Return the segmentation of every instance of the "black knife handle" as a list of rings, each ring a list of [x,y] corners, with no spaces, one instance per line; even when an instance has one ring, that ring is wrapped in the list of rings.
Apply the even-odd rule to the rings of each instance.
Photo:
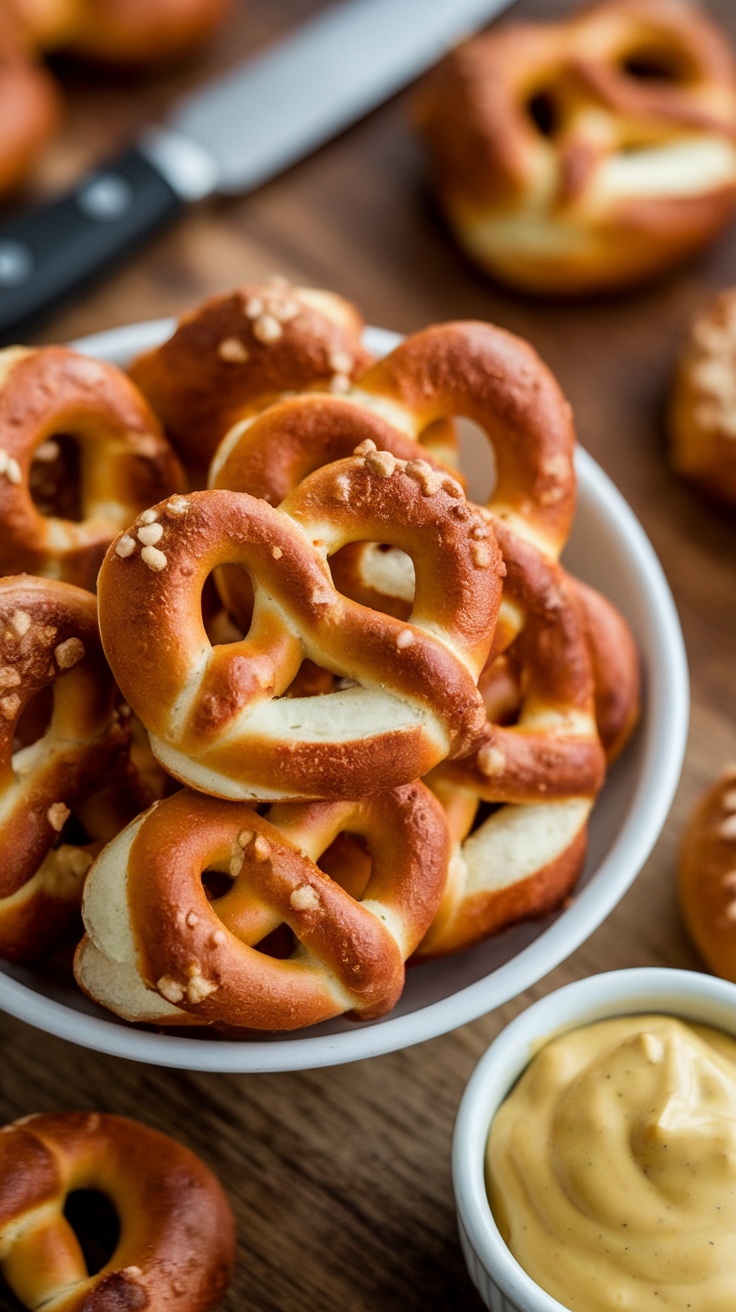
[[[54,306],[97,275],[176,214],[185,203],[139,150],[132,148],[88,176],[69,193],[41,207],[26,212],[0,226],[0,343],[18,342],[20,333],[42,319]]]

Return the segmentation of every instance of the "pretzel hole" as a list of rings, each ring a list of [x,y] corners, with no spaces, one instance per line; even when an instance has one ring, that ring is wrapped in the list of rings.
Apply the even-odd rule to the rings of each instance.
[[[258,943],[254,945],[254,950],[273,959],[286,960],[291,956],[298,942],[296,936],[288,925],[282,924],[266,936]]]
[[[223,897],[229,892],[235,882],[233,877],[226,872],[216,868],[208,868],[202,873],[201,878],[204,891],[208,901],[214,902]]]
[[[54,701],[53,685],[47,685],[34,697],[30,701],[21,714],[15,728],[13,744],[13,753],[30,746],[39,741],[45,736],[49,729],[53,715]]]
[[[405,552],[389,544],[372,542],[349,543],[330,557],[329,566],[336,589],[344,596],[370,608],[403,620],[408,618],[414,604],[415,588],[415,573],[413,561]]]
[[[97,1274],[112,1258],[119,1244],[121,1229],[117,1211],[106,1194],[94,1189],[81,1189],[68,1193],[62,1213],[77,1237],[90,1276]]]
[[[212,646],[225,645],[241,641],[247,634],[251,623],[254,600],[254,587],[249,573],[239,565],[229,564],[218,567],[205,580],[202,592],[202,621]]]
[[[548,88],[542,88],[530,96],[525,105],[527,114],[539,133],[543,136],[550,139],[557,135],[561,128],[563,119],[561,107],[552,89]]]
[[[54,846],[59,847],[66,844],[72,846],[83,847],[94,841],[79,816],[72,813],[64,825]]]
[[[668,49],[666,50],[654,47],[645,47],[627,53],[620,61],[619,68],[627,76],[639,82],[679,84],[688,81],[693,74],[694,70],[685,53]]]
[[[497,484],[497,464],[495,450],[485,430],[474,421],[466,417],[460,417],[456,423],[460,455],[460,467],[468,481],[468,496],[481,505],[486,505],[490,500]]]
[[[501,809],[501,803],[493,803],[481,801],[478,806],[471,826],[468,832],[468,836],[480,829],[491,816]]]
[[[343,831],[338,835],[317,861],[319,868],[338,884],[356,900],[362,898],[372,873],[372,859],[367,845],[364,839],[358,835]]]
[[[84,518],[82,499],[82,467],[81,448],[78,440],[71,435],[61,434],[48,438],[36,451],[30,467],[29,484],[32,499],[38,511],[44,516],[79,522]]]

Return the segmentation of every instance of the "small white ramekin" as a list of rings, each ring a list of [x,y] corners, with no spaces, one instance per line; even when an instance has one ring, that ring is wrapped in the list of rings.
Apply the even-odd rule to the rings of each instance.
[[[641,968],[606,973],[577,981],[542,998],[515,1018],[490,1045],[470,1079],[459,1108],[453,1142],[453,1180],[461,1245],[471,1277],[485,1305],[493,1312],[568,1312],[564,1305],[541,1289],[525,1272],[508,1249],[496,1225],[486,1194],[484,1167],[489,1130],[496,1111],[545,1039],[596,1021],[627,1014],[646,1013],[667,1014],[709,1025],[736,1036],[736,985],[701,973],[661,968]]]

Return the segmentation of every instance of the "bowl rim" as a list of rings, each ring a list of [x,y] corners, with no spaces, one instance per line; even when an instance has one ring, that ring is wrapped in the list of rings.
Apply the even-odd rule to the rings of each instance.
[[[486,1050],[470,1076],[458,1108],[452,1142],[452,1177],[459,1227],[488,1278],[520,1312],[569,1312],[566,1306],[542,1289],[524,1270],[506,1246],[494,1219],[485,1188],[485,1150],[492,1119],[511,1088],[546,1040],[597,1021],[623,1015],[664,1014],[712,1026],[736,1036],[736,984],[704,973],[669,967],[636,967],[597,974],[576,980],[540,998],[504,1027]]]
[[[290,1033],[277,1041],[217,1039],[213,1041],[144,1031],[109,1018],[78,1011],[0,972],[0,1009],[35,1027],[85,1047],[119,1057],[180,1069],[242,1073],[314,1069],[382,1055],[440,1036],[493,1010],[535,983],[571,954],[605,919],[635,879],[654,846],[670,808],[681,771],[689,724],[689,677],[683,636],[674,602],[662,566],[638,519],[610,478],[579,444],[576,451],[577,477],[596,513],[611,525],[636,563],[642,598],[651,621],[658,676],[647,688],[647,721],[641,770],[642,786],[622,826],[589,885],[583,888],[565,912],[512,958],[469,985],[403,1015],[395,1015],[333,1034]],[[72,341],[72,348],[121,363],[168,338],[176,320],[158,319],[107,330]],[[385,329],[366,328],[366,345],[377,354],[387,353],[402,337]]]

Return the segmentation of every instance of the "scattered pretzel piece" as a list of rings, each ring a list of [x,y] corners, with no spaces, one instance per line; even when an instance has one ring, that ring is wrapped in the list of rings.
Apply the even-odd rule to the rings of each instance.
[[[82,883],[97,849],[88,840],[110,835],[93,824],[86,840],[64,839],[66,822],[117,768],[127,751],[129,733],[115,711],[115,688],[100,646],[95,601],[91,594],[66,584],[24,576],[0,580],[0,851],[0,956],[13,960],[26,960],[41,956],[62,937],[79,908]],[[40,718],[34,727],[34,711]]]
[[[440,200],[459,241],[479,263],[504,281],[539,293],[572,294],[629,286],[661,272],[713,239],[736,210],[736,70],[727,39],[695,4],[656,0],[603,0],[560,23],[502,25],[456,49],[425,81],[416,106],[417,123],[429,149]]]
[[[179,499],[148,512],[164,530],[155,549],[140,545],[141,520],[111,546],[100,574],[100,619],[105,650],[124,695],[148,729],[154,753],[167,771],[202,791],[238,799],[356,797],[415,779],[445,756],[467,750],[485,717],[476,682],[491,643],[500,595],[500,558],[493,533],[475,510],[466,507],[459,484],[445,476],[429,487],[420,468],[391,457],[391,469],[371,451],[320,469],[299,484],[278,510],[245,494],[213,490]],[[348,541],[383,540],[412,555],[417,571],[416,595],[409,624],[367,609],[336,592],[327,560]],[[212,648],[203,626],[200,600],[204,582],[214,567],[235,563],[250,572],[255,592],[252,626],[243,642]],[[319,698],[283,697],[305,657],[353,684]]]
[[[366,1019],[382,1015],[394,1005],[403,989],[404,962],[419,942],[435,912],[445,884],[450,843],[442,809],[424,785],[418,782],[360,801],[276,805],[265,818],[249,807],[183,791],[154,807],[107,847],[91,872],[85,889],[84,914],[87,936],[77,953],[76,972],[80,985],[97,1001],[129,1019],[167,1025],[204,1024],[237,1029],[294,1029],[346,1013]],[[343,831],[366,841],[372,864],[365,885],[347,892],[315,863]],[[268,955],[267,936],[288,925],[293,939],[288,955]],[[209,901],[203,882],[204,870],[230,887]]]
[[[112,538],[137,512],[181,486],[181,472],[153,414],[133,384],[114,366],[87,358],[63,347],[48,346],[35,349],[9,348],[0,353],[0,518],[4,527],[0,539],[0,573],[15,574],[25,570],[93,589],[101,560]],[[80,521],[40,512],[32,495],[32,466],[39,453],[45,470],[60,460],[60,444],[52,439],[59,434],[76,439],[79,449]]]
[[[736,504],[736,288],[721,293],[694,322],[676,373],[669,414],[670,451],[672,464],[676,471],[718,500],[732,505]]]
[[[221,1300],[233,1271],[235,1251],[235,1229],[231,1209],[216,1178],[197,1156],[168,1136],[129,1119],[100,1113],[69,1112],[32,1115],[0,1131],[0,1272],[23,1307],[33,1310],[49,1305],[61,1312],[107,1309],[177,1308],[184,1312],[206,1312]],[[95,1275],[90,1275],[77,1236],[64,1214],[66,1199],[77,1190],[97,1190],[111,1201],[120,1223],[120,1236],[112,1256]]]
[[[692,812],[682,837],[679,861],[679,892],[684,921],[691,939],[711,971],[736,983],[736,765],[726,768],[719,778],[703,795]]]

